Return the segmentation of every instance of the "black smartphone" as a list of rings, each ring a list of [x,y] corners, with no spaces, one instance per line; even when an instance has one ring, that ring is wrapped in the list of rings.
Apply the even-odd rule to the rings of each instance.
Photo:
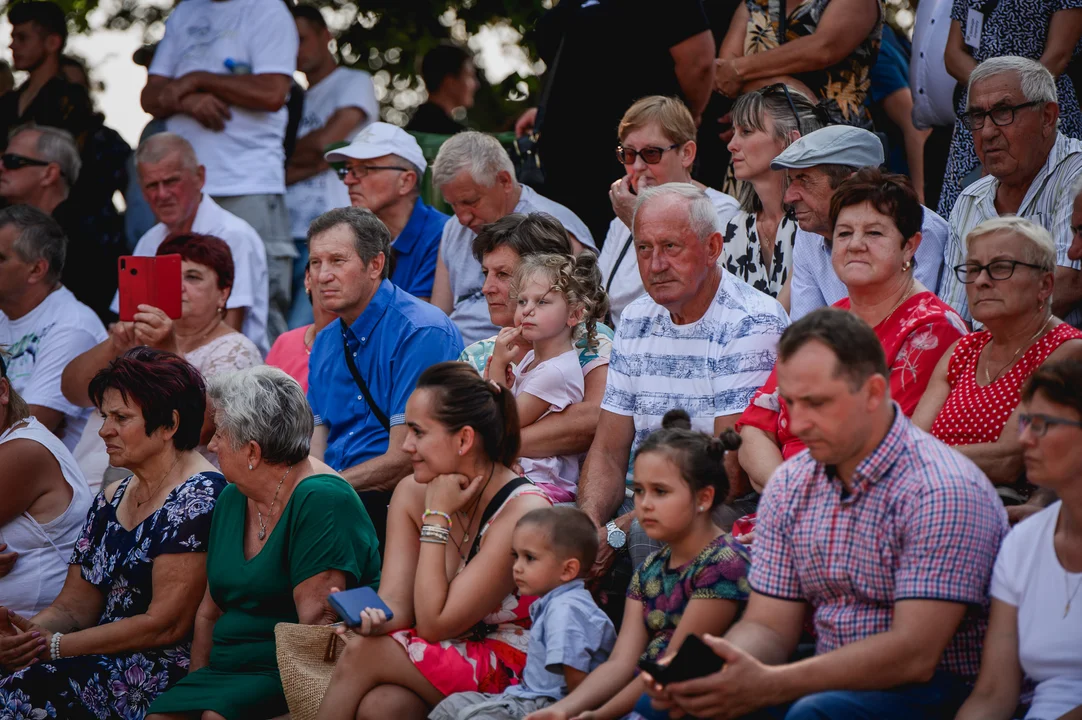
[[[677,653],[668,664],[662,665],[652,661],[640,660],[638,664],[639,668],[648,673],[661,685],[688,680],[716,673],[722,669],[724,662],[718,655],[697,636],[689,635],[684,641]]]
[[[361,625],[361,613],[367,609],[378,609],[383,611],[388,621],[393,620],[393,612],[371,587],[364,586],[328,595],[328,602],[342,620],[350,627],[357,627]]]

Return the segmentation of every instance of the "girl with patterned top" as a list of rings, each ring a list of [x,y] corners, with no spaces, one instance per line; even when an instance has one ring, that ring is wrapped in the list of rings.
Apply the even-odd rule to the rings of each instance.
[[[1048,230],[1022,218],[1011,216],[985,221],[972,230],[966,238],[966,262],[953,269],[966,290],[970,313],[985,329],[960,338],[941,358],[913,418],[914,423],[974,461],[996,485],[1015,485],[1016,492],[1028,497],[1030,488],[1020,481],[1023,470],[1022,449],[1018,439],[1017,420],[1021,386],[1045,362],[1082,357],[1082,333],[1054,316],[1052,310],[1056,247]]]
[[[608,306],[595,253],[585,251],[576,257],[550,254],[529,256],[523,259],[511,281],[510,296],[516,307],[514,326],[500,330],[485,376],[507,388],[515,396],[520,426],[525,427],[583,400],[585,386],[575,342],[581,331],[589,345],[597,346],[597,322],[605,316]],[[539,458],[524,457],[519,460],[524,474],[545,491],[554,502],[573,502],[576,496],[580,461],[579,454]]]
[[[422,372],[405,408],[407,432],[402,448],[410,457],[415,473],[398,483],[390,502],[385,559],[378,593],[394,614],[389,620],[381,610],[365,610],[356,637],[347,640],[319,710],[319,720],[352,720],[356,717],[422,718],[448,695],[459,692],[499,693],[521,679],[529,637],[529,608],[535,598],[520,596],[513,581],[511,539],[516,522],[529,511],[552,504],[544,493],[508,469],[518,456],[520,436],[515,398],[506,389],[484,380],[465,362],[443,362]]]
[[[798,226],[796,220],[782,203],[786,188],[786,171],[770,169],[772,160],[801,135],[823,127],[812,102],[801,93],[784,85],[774,85],[741,97],[732,108],[734,135],[728,146],[732,156],[733,175],[738,180],[741,211],[732,217],[725,228],[722,260],[725,269],[764,293],[776,298],[789,311],[789,277],[792,266],[793,243]]]
[[[651,716],[650,703],[636,669],[641,658],[656,661],[674,655],[688,635],[723,634],[736,617],[750,590],[746,576],[751,561],[747,549],[715,525],[711,510],[722,503],[730,491],[724,464],[725,452],[739,447],[740,437],[728,430],[720,439],[692,430],[688,413],[678,408],[665,414],[662,429],[649,436],[641,445],[634,459],[635,514],[648,536],[665,544],[636,570],[628,591],[623,620],[611,658],[592,672],[572,693],[550,707],[527,716],[527,720],[593,720],[623,718],[626,714]]]

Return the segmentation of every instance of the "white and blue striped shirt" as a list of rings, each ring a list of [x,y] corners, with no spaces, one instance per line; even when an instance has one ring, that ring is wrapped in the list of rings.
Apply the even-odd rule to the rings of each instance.
[[[725,270],[711,306],[700,320],[682,325],[674,324],[668,311],[647,295],[636,299],[624,309],[613,344],[602,410],[634,418],[635,436],[632,453],[650,433],[660,428],[665,412],[680,407],[689,414],[693,428],[712,435],[716,417],[743,413],[755,391],[765,383],[776,361],[776,347],[781,334],[790,322],[782,306],[773,298],[758,291]]]
[[[1016,214],[1046,228],[1055,240],[1057,265],[1077,270],[1082,269],[1082,263],[1070,260],[1066,255],[1072,241],[1071,218],[1073,203],[1071,192],[1073,182],[1082,172],[1082,142],[1057,133],[1057,138],[1044,165],[1031,183]],[[945,250],[944,267],[938,292],[939,297],[953,308],[968,322],[973,320],[968,307],[965,287],[954,274],[953,267],[965,262],[966,253],[964,239],[972,229],[982,222],[1000,216],[994,205],[999,182],[996,177],[988,175],[973,183],[962,191],[950,215],[950,236]],[[1082,308],[1075,308],[1063,319],[1076,327],[1082,319]]]

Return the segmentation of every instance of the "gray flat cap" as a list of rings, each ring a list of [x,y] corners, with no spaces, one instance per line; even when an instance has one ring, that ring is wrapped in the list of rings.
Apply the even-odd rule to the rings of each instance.
[[[835,164],[859,168],[869,166],[880,166],[884,161],[883,145],[878,136],[868,130],[846,125],[832,125],[814,131],[801,137],[772,160],[770,168],[775,170],[808,168],[825,164]]]

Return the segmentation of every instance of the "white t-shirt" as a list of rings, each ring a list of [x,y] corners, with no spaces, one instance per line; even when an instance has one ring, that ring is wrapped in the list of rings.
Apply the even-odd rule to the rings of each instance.
[[[14,321],[0,311],[0,345],[9,355],[7,374],[14,388],[28,404],[46,407],[65,414],[65,428],[60,437],[69,451],[76,447],[91,410],[69,402],[61,392],[61,374],[71,360],[106,339],[108,334],[98,316],[86,305],[78,301],[68,289],[61,286],[30,312]]]
[[[630,229],[618,218],[614,218],[610,224],[599,259],[599,268],[609,297],[610,309],[614,325],[619,325],[620,315],[626,306],[646,292],[638,269],[635,248],[629,247],[620,259],[620,255],[631,236]],[[723,230],[731,219],[741,210],[739,204],[732,196],[708,187],[703,190],[713,203],[717,214],[719,230]]]
[[[349,142],[366,125],[379,117],[379,108],[371,77],[367,72],[338,67],[324,79],[308,89],[305,95],[303,115],[298,130],[299,139],[323,127],[334,113],[340,109],[354,107],[364,111],[366,118],[345,138]],[[331,168],[321,173],[288,186],[286,192],[286,202],[290,217],[293,238],[305,238],[311,221],[328,210],[350,206],[348,188]]]
[[[265,246],[260,237],[249,223],[222,208],[204,193],[192,225],[192,232],[218,237],[229,245],[234,264],[234,282],[226,308],[247,308],[241,331],[256,345],[263,356],[270,350],[267,334],[268,298],[268,276]],[[154,256],[169,232],[164,224],[158,223],[141,237],[132,254],[138,256]],[[119,295],[115,294],[110,310],[119,313]]]
[[[549,408],[542,417],[555,412],[560,412],[570,405],[582,401],[584,396],[584,376],[579,360],[578,350],[574,348],[532,367],[535,352],[531,349],[514,369],[515,379],[512,391],[516,398],[525,393],[535,396],[548,403]],[[580,455],[539,458],[519,458],[525,475],[534,481],[558,487],[573,496],[577,495],[577,483],[579,475]]]
[[[178,78],[197,71],[226,75],[237,74],[280,74],[291,78],[295,70],[299,42],[295,22],[285,3],[280,0],[186,0],[177,4],[167,20],[165,34],[156,51],[148,73],[169,78]],[[206,170],[205,193],[217,196],[234,196],[256,194],[283,194],[285,190],[284,142],[288,113],[285,106],[274,112],[251,110],[232,105],[230,118],[222,131],[209,130],[189,115],[181,113],[167,118],[167,129],[188,139]]]
[[[773,298],[758,291],[724,269],[715,298],[702,318],[692,323],[676,325],[669,312],[646,294],[625,307],[614,339],[602,409],[634,419],[635,437],[631,454],[650,433],[660,428],[665,412],[680,407],[688,413],[694,429],[713,435],[715,417],[743,413],[755,392],[764,384],[775,364],[777,342],[790,321],[781,305]]]
[[[1053,720],[1082,704],[1082,590],[1070,604],[1070,612],[1064,617],[1067,596],[1082,583],[1082,573],[1066,573],[1055,553],[1053,537],[1062,502],[1058,501],[1014,527],[1004,540],[995,563],[990,589],[991,597],[1017,608],[1020,664],[1026,675],[1038,683],[1026,719]]]

